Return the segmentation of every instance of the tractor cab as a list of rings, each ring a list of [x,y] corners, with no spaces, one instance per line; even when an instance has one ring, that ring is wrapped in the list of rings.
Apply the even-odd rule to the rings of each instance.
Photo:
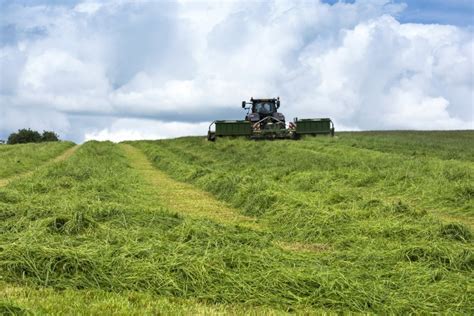
[[[285,121],[284,114],[277,112],[277,111],[280,106],[280,98],[264,99],[257,99],[251,98],[250,102],[242,101],[242,108],[248,109],[248,112],[244,120],[254,123],[260,122],[263,123],[262,126],[267,124],[271,122],[278,123],[284,127]],[[263,120],[267,118],[273,118],[273,120]]]
[[[265,100],[261,101],[259,100],[258,102],[254,102],[252,108],[252,113],[257,113],[263,116],[271,115],[272,113],[276,112],[276,109],[275,102]]]

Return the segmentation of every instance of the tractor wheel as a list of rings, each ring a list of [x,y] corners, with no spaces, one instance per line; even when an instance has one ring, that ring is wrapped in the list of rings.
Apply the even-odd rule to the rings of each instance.
[[[216,140],[216,136],[215,133],[209,131],[207,136],[207,140],[213,142]]]
[[[294,140],[298,140],[300,139],[300,135],[295,132],[291,134],[291,139]]]

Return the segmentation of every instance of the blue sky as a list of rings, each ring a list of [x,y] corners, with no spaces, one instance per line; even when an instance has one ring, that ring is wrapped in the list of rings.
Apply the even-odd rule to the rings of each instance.
[[[394,3],[405,3],[407,6],[405,10],[396,17],[402,22],[413,23],[431,23],[448,24],[462,26],[472,26],[474,23],[474,1],[470,0],[393,0]],[[25,5],[36,5],[40,4],[53,5],[62,5],[73,6],[80,2],[80,0],[0,0],[0,5],[3,6],[10,4],[13,2]],[[323,2],[330,4],[341,2],[354,3],[356,0],[323,0]]]
[[[64,137],[79,142],[89,139],[107,139],[156,138],[205,133],[210,121],[217,119],[241,119],[243,115],[239,105],[242,100],[254,97],[282,97],[281,111],[288,117],[332,117],[338,130],[391,129],[438,129],[473,128],[474,67],[473,62],[473,5],[471,1],[409,0],[308,1],[304,0],[232,1],[190,1],[68,0],[46,1],[23,0],[15,1],[0,0],[0,140],[16,129],[25,127],[54,130]]]
[[[403,22],[426,23],[430,23],[449,24],[463,26],[472,26],[474,22],[474,2],[470,0],[407,0],[407,8],[404,13],[400,16],[400,21]]]
[[[472,26],[474,23],[474,1],[470,0],[394,0],[393,3],[404,3],[407,5],[406,9],[396,16],[400,22],[409,23],[427,23],[448,24],[462,26]],[[332,4],[342,0],[325,0],[324,2]],[[349,0],[345,1],[341,1],[351,3],[356,2],[353,0]]]

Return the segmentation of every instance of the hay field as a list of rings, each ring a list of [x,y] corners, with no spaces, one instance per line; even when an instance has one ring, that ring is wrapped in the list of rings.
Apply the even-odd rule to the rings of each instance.
[[[335,138],[319,137],[293,141],[256,142],[239,139],[222,139],[212,144],[199,137],[115,144],[108,142],[87,142],[66,159],[46,164],[0,188],[0,312],[115,314],[267,314],[339,312],[398,313],[473,313],[474,249],[473,245],[474,131],[462,132],[427,132],[341,133]]]

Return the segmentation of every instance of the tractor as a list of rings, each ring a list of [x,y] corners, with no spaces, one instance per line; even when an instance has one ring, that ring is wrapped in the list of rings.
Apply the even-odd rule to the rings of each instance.
[[[292,139],[297,140],[303,135],[311,135],[315,136],[319,134],[334,136],[334,125],[330,118],[308,119],[295,119],[286,126],[285,117],[282,113],[277,111],[280,107],[280,97],[268,99],[257,99],[251,98],[250,102],[242,101],[242,108],[248,110],[244,120],[218,120],[214,121],[210,124],[207,138],[210,141],[215,141],[217,137],[230,137],[243,136],[254,140],[263,139]],[[216,129],[212,132],[212,126]]]

